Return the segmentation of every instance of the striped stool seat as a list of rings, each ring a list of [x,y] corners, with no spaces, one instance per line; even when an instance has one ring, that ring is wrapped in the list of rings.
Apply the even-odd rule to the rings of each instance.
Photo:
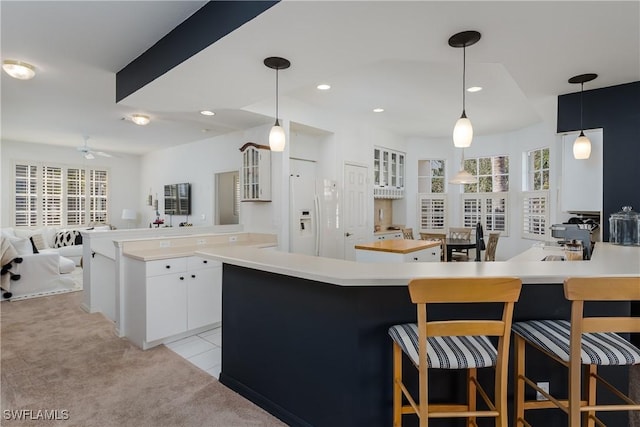
[[[640,363],[640,350],[635,346],[617,334],[612,332],[604,333],[582,333],[581,348],[581,363],[587,365],[632,365]],[[512,325],[512,330],[521,337],[568,363],[570,359],[570,322],[565,320],[531,320],[533,321],[517,322]]]
[[[497,350],[486,336],[440,336],[427,338],[427,359],[429,368],[444,369],[458,369],[481,368],[495,366],[497,359]],[[417,323],[393,325],[389,330],[389,334],[416,366],[419,365],[418,330]]]

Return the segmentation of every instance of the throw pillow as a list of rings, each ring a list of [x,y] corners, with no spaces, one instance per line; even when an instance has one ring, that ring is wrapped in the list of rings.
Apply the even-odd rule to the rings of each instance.
[[[30,239],[26,238],[20,238],[17,237],[13,238],[8,239],[16,251],[20,255],[24,255],[33,254],[33,251]]]
[[[38,254],[39,252],[37,247],[34,241],[33,237],[32,235],[29,239],[30,243],[31,243],[32,249],[33,254]]]
[[[30,237],[33,243],[37,249],[39,251],[47,248],[44,237],[42,234],[35,234]],[[39,253],[35,251],[34,249],[34,253]]]
[[[55,237],[54,246],[56,248],[67,246],[75,245],[76,237],[80,232],[76,230],[67,230],[69,231],[58,232]]]

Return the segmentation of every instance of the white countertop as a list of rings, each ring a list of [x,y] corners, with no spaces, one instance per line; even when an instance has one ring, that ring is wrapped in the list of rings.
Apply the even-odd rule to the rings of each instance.
[[[206,248],[196,251],[196,255],[221,261],[225,263],[280,274],[344,286],[404,286],[413,277],[470,277],[509,276],[520,277],[524,283],[561,283],[568,276],[640,276],[640,247],[629,247],[612,245],[608,243],[598,243],[590,261],[540,261],[545,255],[539,256],[543,248],[530,248],[520,260],[498,261],[494,262],[422,263],[364,263],[244,247],[224,247]]]

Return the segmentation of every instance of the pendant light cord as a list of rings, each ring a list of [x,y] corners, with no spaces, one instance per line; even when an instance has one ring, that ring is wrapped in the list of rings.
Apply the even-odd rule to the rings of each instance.
[[[466,116],[465,109],[465,100],[466,102],[465,93],[465,87],[466,67],[466,43],[463,47],[463,71],[462,88],[463,108],[463,116]]]
[[[581,88],[580,107],[580,116],[581,122],[580,124],[581,132],[583,132],[583,92],[584,82],[581,82]]]
[[[276,123],[277,125],[279,121],[278,110],[278,95],[279,89],[278,68],[276,68]]]

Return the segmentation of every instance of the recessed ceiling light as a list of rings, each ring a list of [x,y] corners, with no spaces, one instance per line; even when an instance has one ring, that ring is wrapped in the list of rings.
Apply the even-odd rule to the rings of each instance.
[[[150,118],[148,116],[140,114],[135,114],[131,116],[131,119],[135,124],[143,126],[148,124],[150,122]]]
[[[5,72],[12,77],[17,79],[24,80],[29,80],[35,76],[35,67],[29,63],[13,60],[4,60],[2,66]]]
[[[204,110],[200,111],[200,114],[207,116],[214,116],[215,114],[215,112],[208,110]]]
[[[319,84],[318,86],[317,84],[317,89],[320,90],[328,90],[332,87],[328,84]]]
[[[382,108],[375,108],[374,107],[373,112],[378,113],[380,113],[386,111]]]
[[[475,92],[481,91],[484,88],[477,86],[472,86],[467,89],[467,91],[472,93]]]

